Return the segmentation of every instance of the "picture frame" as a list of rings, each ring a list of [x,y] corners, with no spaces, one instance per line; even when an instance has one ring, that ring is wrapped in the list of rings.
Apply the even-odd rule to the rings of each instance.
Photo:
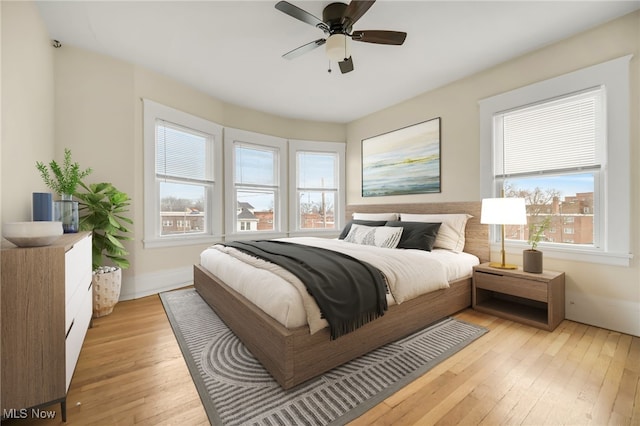
[[[441,193],[441,117],[432,119],[362,140],[361,152],[362,156],[362,197],[368,197],[432,193]]]

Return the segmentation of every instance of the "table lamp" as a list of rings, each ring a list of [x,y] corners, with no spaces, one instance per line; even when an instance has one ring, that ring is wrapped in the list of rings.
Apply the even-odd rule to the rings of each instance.
[[[482,200],[481,215],[481,224],[501,225],[501,262],[491,262],[489,266],[502,269],[517,269],[517,265],[505,264],[505,250],[504,246],[505,234],[505,225],[522,225],[527,224],[527,218],[524,198],[488,198]]]

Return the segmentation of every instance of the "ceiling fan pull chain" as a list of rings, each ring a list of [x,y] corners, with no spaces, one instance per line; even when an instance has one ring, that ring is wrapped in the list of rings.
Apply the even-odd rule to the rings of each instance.
[[[344,61],[348,60],[347,55],[347,37],[344,37]]]

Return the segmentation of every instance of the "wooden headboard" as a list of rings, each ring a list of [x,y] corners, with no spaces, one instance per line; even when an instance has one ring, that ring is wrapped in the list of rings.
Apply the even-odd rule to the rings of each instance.
[[[488,225],[484,225],[480,223],[481,206],[481,201],[475,202],[456,202],[434,203],[390,204],[348,205],[346,209],[346,217],[347,221],[351,220],[353,212],[364,213],[401,213],[424,214],[467,213],[473,216],[467,223],[465,237],[465,246],[464,251],[473,254],[479,258],[481,262],[488,262],[490,257],[489,236],[489,230]]]

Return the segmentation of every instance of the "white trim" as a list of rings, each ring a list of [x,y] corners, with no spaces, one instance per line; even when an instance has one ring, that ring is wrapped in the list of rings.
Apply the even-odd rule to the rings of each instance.
[[[479,101],[480,111],[480,193],[482,198],[496,197],[493,181],[494,172],[492,159],[493,151],[493,116],[498,113],[522,106],[537,103],[588,88],[602,85],[606,88],[607,150],[602,166],[600,184],[604,188],[602,204],[600,231],[604,240],[599,251],[592,256],[575,249],[565,248],[557,251],[584,261],[592,261],[595,256],[610,259],[618,259],[624,267],[629,265],[630,252],[630,134],[629,63],[633,55],[628,55],[488,98]]]
[[[223,240],[224,235],[213,236],[209,235],[192,234],[187,237],[176,235],[167,236],[160,239],[143,240],[144,248],[160,248],[199,245],[213,245]]]
[[[279,137],[225,127],[224,136],[224,143],[225,173],[224,179],[225,195],[225,225],[226,235],[232,239],[256,238],[259,234],[261,238],[285,237],[288,229],[287,189],[288,185],[287,160],[287,140]],[[234,175],[235,171],[235,142],[242,142],[248,145],[263,146],[277,151],[278,157],[275,166],[278,191],[274,200],[276,215],[274,230],[267,233],[261,231],[237,232],[236,227],[236,212],[237,206]]]
[[[144,274],[137,274],[132,280],[123,275],[122,282],[122,290],[119,299],[121,301],[135,299],[191,285],[193,284],[193,266],[170,269],[164,269],[160,271]]]
[[[566,319],[596,326],[596,327],[614,330],[636,336],[640,336],[640,305],[632,300],[623,300],[604,297],[600,294],[591,294],[578,291],[573,291],[568,287],[565,296],[565,313]]]
[[[290,236],[315,235],[313,236],[324,235],[339,234],[344,222],[346,199],[345,183],[346,175],[346,143],[340,142],[326,142],[302,140],[289,140],[289,195],[290,203],[289,207],[290,211]],[[300,229],[297,198],[297,152],[300,151],[326,153],[334,153],[338,155],[338,179],[334,210],[334,218],[336,225],[336,230],[322,230]]]
[[[605,252],[596,248],[574,247],[558,247],[551,245],[546,245],[540,242],[538,249],[543,252],[545,257],[552,259],[556,259],[576,261],[615,266],[629,266],[630,261],[634,256],[628,253]],[[505,253],[512,255],[521,255],[523,250],[531,248],[526,242],[505,241]],[[499,252],[501,249],[501,244],[496,242],[492,242],[490,246],[491,252]]]
[[[216,213],[216,207],[222,204],[222,135],[223,127],[215,123],[155,102],[147,99],[142,99],[143,103],[144,176],[144,248],[150,248],[198,244],[205,240],[218,238],[222,233],[222,215]],[[208,195],[209,204],[205,208],[211,213],[207,215],[207,227],[209,231],[205,234],[193,234],[182,236],[176,236],[160,237],[161,226],[159,213],[157,207],[159,203],[159,192],[156,184],[155,161],[155,126],[157,118],[202,132],[213,137],[213,145],[211,153],[214,171],[213,178],[215,183],[213,193]]]

